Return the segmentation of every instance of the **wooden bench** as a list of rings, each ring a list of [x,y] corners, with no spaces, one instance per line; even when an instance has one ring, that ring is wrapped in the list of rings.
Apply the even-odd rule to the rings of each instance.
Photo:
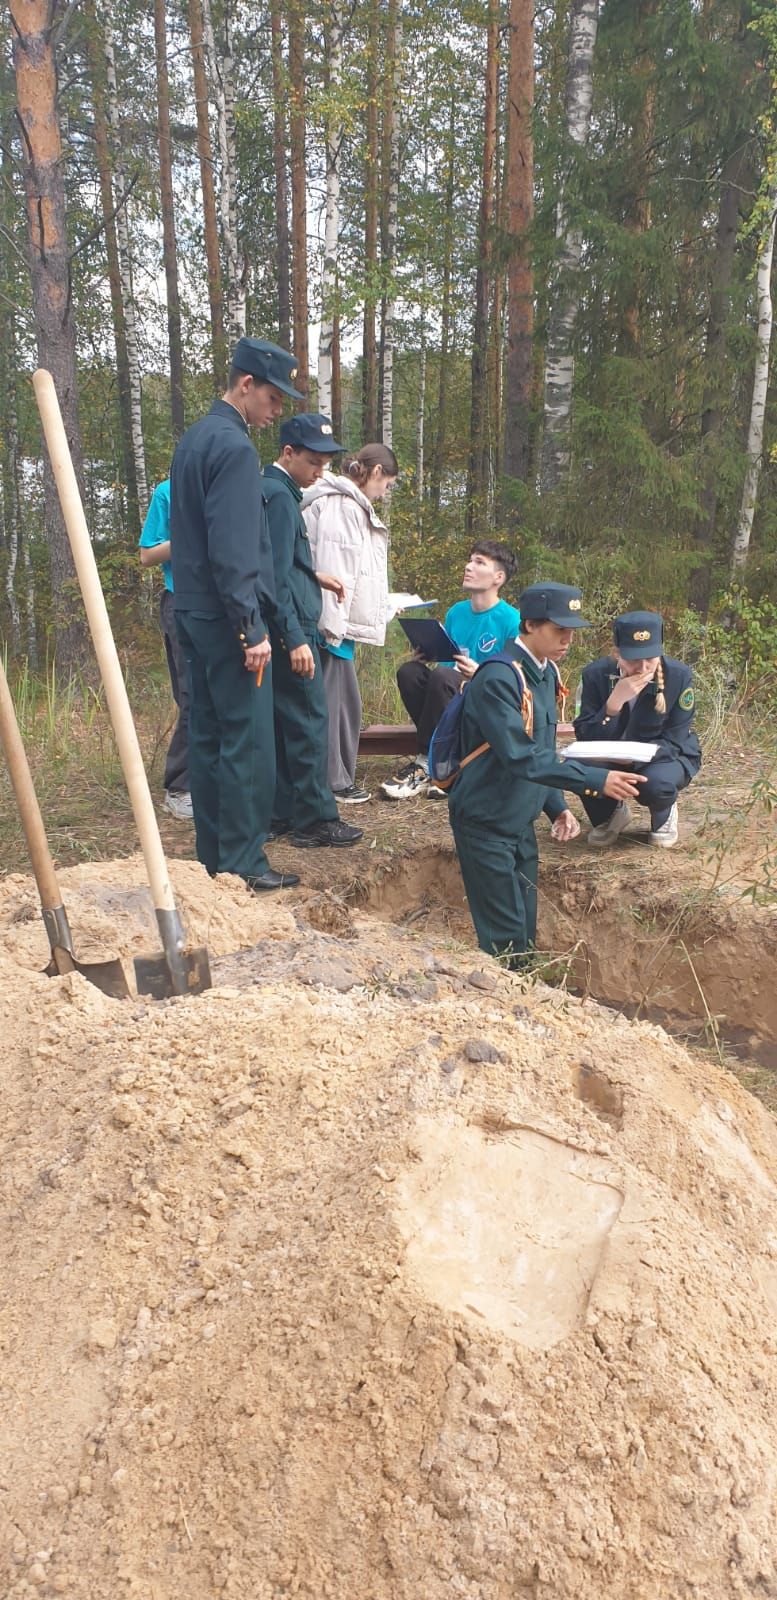
[[[359,755],[363,757],[380,756],[413,756],[418,752],[417,731],[413,723],[397,725],[373,724],[362,729],[359,742]],[[575,736],[572,723],[558,723],[557,742],[566,743]]]

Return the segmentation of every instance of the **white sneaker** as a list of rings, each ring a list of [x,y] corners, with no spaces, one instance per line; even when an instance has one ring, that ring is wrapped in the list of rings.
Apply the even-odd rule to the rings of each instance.
[[[193,820],[193,810],[191,796],[189,792],[172,792],[168,791],[165,795],[164,806],[177,820]]]
[[[610,845],[628,825],[631,819],[631,814],[628,804],[622,801],[617,804],[614,812],[606,822],[591,829],[587,836],[587,843],[596,847],[604,847]]]
[[[675,801],[667,819],[658,829],[650,832],[649,837],[649,843],[666,848],[672,847],[678,841],[678,806]]]
[[[429,787],[429,778],[426,766],[418,761],[411,761],[390,779],[380,785],[380,789],[384,796],[392,800],[399,800],[419,796],[426,793]]]

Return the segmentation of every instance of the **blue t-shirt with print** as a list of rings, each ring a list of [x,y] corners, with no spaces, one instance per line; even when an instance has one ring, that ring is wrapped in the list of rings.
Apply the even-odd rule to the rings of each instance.
[[[453,605],[446,614],[444,625],[446,630],[460,648],[460,652],[481,663],[502,650],[506,642],[516,639],[520,623],[520,612],[505,600],[498,600],[495,605],[486,611],[476,612],[468,599]]]
[[[139,541],[140,546],[146,548],[153,547],[170,539],[170,482],[168,478],[157,486],[151,499]],[[173,592],[173,584],[171,562],[168,560],[161,563],[165,586],[169,592]]]

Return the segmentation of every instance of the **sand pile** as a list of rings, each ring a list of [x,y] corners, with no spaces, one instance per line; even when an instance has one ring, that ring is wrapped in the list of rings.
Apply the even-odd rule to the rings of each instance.
[[[213,885],[182,863],[175,873],[187,925],[211,944],[218,987],[194,1002],[110,1002],[78,976],[49,982],[33,970],[44,951],[26,879],[0,886],[2,1304],[0,1592],[10,1600],[58,1594],[77,1600],[277,1600],[288,1595],[343,1600],[709,1600],[777,1594],[774,1463],[777,1458],[777,1138],[772,1121],[728,1076],[689,1056],[655,1027],[618,1022],[595,1006],[476,966],[472,957],[343,913],[339,937],[309,924],[298,905],[255,904],[230,882]],[[120,863],[62,873],[74,933],[122,914],[122,953],[155,948],[139,912],[137,863]]]

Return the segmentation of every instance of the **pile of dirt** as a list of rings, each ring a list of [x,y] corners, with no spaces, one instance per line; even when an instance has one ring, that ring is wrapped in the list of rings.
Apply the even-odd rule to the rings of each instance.
[[[217,987],[197,1000],[111,1002],[77,976],[51,981],[37,975],[45,950],[27,879],[0,885],[2,1223],[0,1591],[11,1600],[59,1594],[73,1600],[281,1600],[285,1595],[334,1600],[715,1600],[777,1593],[774,1463],[777,1453],[777,1133],[765,1111],[726,1074],[691,1056],[656,1027],[613,1018],[596,1005],[486,968],[440,942],[355,913],[333,932],[321,898],[311,925],[298,899],[255,903],[229,879],[211,884],[193,864],[178,863],[174,876],[187,928],[212,950]],[[109,938],[125,957],[156,948],[136,862],[77,868],[61,875],[77,943]]]

